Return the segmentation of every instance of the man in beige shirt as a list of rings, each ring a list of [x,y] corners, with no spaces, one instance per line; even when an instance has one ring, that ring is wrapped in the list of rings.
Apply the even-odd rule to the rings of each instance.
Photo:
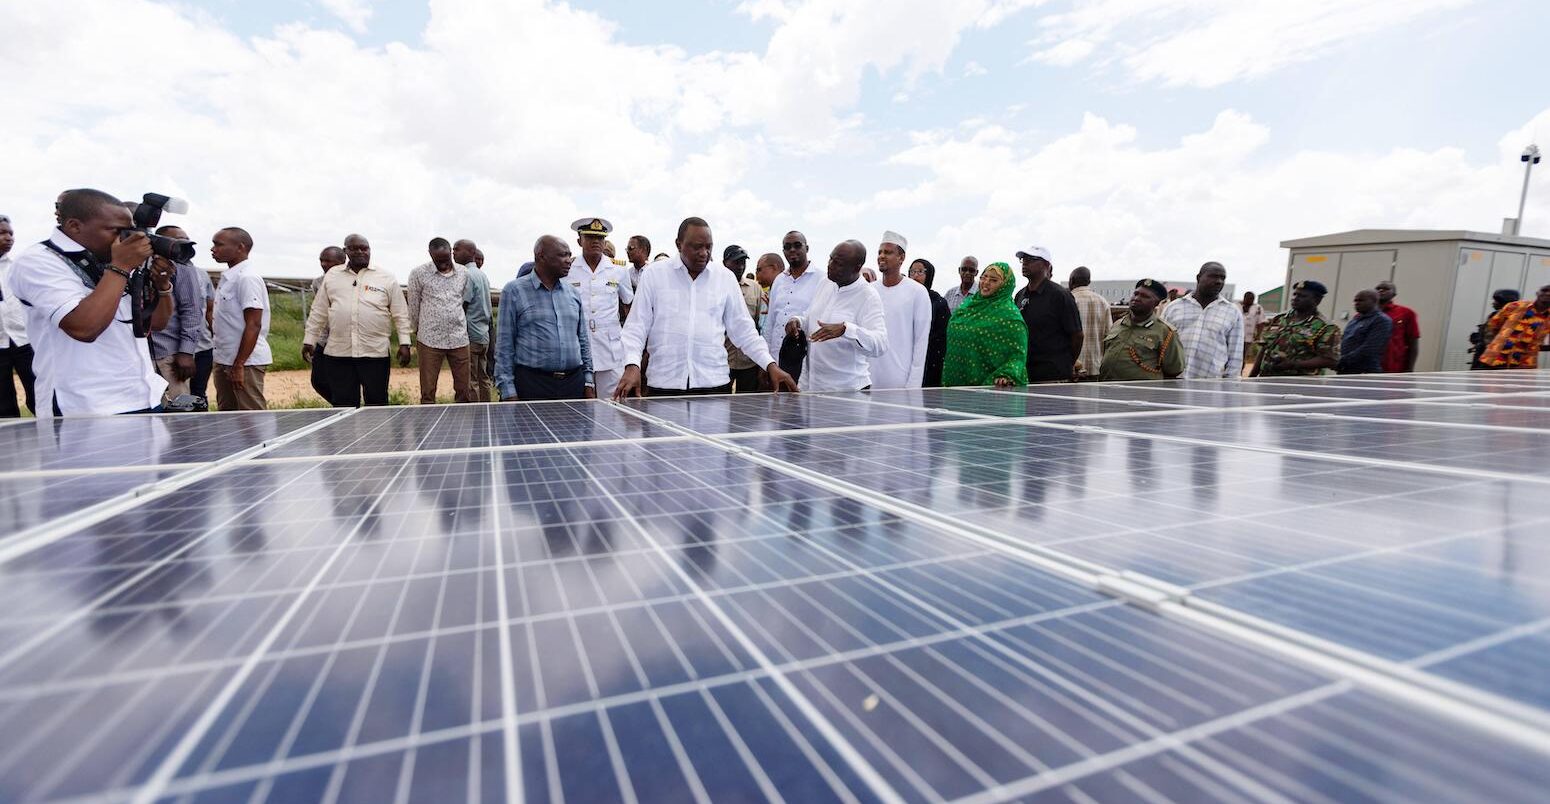
[[[1096,379],[1103,354],[1103,342],[1113,322],[1108,302],[1090,288],[1091,279],[1089,268],[1080,265],[1071,272],[1068,285],[1077,307],[1081,322],[1083,339],[1081,352],[1078,357],[1077,375],[1079,379]]]
[[[346,264],[326,273],[308,318],[302,349],[304,358],[310,362],[317,344],[325,339],[330,402],[337,407],[349,407],[387,404],[390,367],[390,333],[396,328],[399,343],[397,353],[401,367],[410,363],[410,330],[406,296],[393,273],[370,267],[370,244],[364,237],[353,233],[345,241]]]

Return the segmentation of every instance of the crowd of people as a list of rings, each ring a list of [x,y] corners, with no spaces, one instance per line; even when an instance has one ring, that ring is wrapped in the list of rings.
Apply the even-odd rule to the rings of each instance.
[[[1032,244],[1015,252],[1023,288],[1011,264],[964,257],[946,294],[933,290],[937,267],[926,258],[909,261],[906,237],[885,231],[873,253],[857,239],[833,245],[822,271],[813,266],[806,236],[794,230],[756,260],[739,245],[727,246],[714,269],[712,226],[691,216],[676,230],[676,254],[652,254],[648,237],[630,236],[624,260],[614,259],[611,222],[599,217],[574,221],[575,240],[545,234],[494,306],[483,255],[473,240],[434,238],[406,281],[373,263],[370,242],[358,233],[322,250],[302,346],[316,392],[333,406],[387,405],[391,362],[418,360],[421,404],[435,403],[442,366],[449,366],[456,402],[478,402],[810,390],[822,392],[945,386],[1017,386],[1041,382],[1239,377],[1251,361],[1253,376],[1413,371],[1421,332],[1415,312],[1397,303],[1393,281],[1354,294],[1354,316],[1342,329],[1318,311],[1328,288],[1313,280],[1294,285],[1288,311],[1267,319],[1250,292],[1239,302],[1223,297],[1228,271],[1219,261],[1201,265],[1193,290],[1181,295],[1150,278],[1138,281],[1126,307],[1117,311],[1090,289],[1091,271],[1077,266],[1064,287],[1052,279],[1055,261],[1048,249]],[[224,227],[211,237],[209,256],[225,267],[218,286],[189,260],[154,252],[147,233],[136,230],[128,207],[107,193],[82,188],[60,194],[52,235],[11,260],[14,231],[0,216],[0,303],[5,335],[0,415],[20,415],[10,373],[21,377],[26,407],[41,416],[200,409],[212,378],[219,410],[264,409],[266,372],[271,362],[269,293],[251,258],[256,243],[241,227]],[[1550,327],[1550,285],[1528,301],[1498,290],[1494,313],[1475,336],[1477,369],[1533,368]],[[179,227],[163,226],[155,234],[187,241]]]

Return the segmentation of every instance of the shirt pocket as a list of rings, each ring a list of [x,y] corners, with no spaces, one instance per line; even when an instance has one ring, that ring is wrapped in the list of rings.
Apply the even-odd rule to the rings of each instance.
[[[677,295],[659,296],[655,304],[655,319],[665,333],[678,337],[687,337],[691,331],[691,323],[689,319],[690,304],[687,298]]]

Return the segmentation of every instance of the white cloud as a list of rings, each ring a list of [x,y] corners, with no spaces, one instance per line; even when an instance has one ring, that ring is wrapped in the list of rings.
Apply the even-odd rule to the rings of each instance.
[[[369,22],[373,14],[372,0],[321,0],[324,7],[343,22],[353,31],[358,34],[365,33]]]
[[[968,78],[987,75],[990,72],[976,61],[970,61],[965,64],[963,71],[963,77]]]
[[[908,231],[916,253],[1006,255],[1031,237],[1102,272],[1172,274],[1215,256],[1263,284],[1274,284],[1284,260],[1276,239],[1361,226],[1430,225],[1494,229],[1516,204],[1517,152],[1534,131],[1550,131],[1550,115],[1505,136],[1498,161],[1471,160],[1455,149],[1339,153],[1290,149],[1269,157],[1270,126],[1239,111],[1202,119],[1193,135],[1160,145],[1124,121],[1046,109],[1038,89],[933,119],[934,88],[916,83],[943,70],[963,35],[1035,3],[989,0],[902,3],[879,0],[745,3],[742,13],[772,23],[763,52],[688,52],[675,46],[622,43],[604,16],[543,0],[433,0],[422,42],[363,47],[347,31],[291,24],[255,37],[238,37],[204,12],[150,0],[0,1],[9,36],[0,56],[9,112],[0,140],[9,162],[0,200],[24,239],[47,231],[51,199],[64,186],[97,186],[125,196],[153,189],[190,198],[189,230],[202,242],[219,225],[245,225],[260,242],[254,258],[271,275],[309,274],[318,248],[356,230],[372,238],[379,264],[403,272],[423,260],[423,243],[432,235],[479,238],[499,279],[510,275],[538,236],[585,214],[605,214],[627,231],[650,234],[662,251],[681,216],[698,213],[716,223],[717,240],[763,251],[794,225],[807,231],[815,246],[886,228]],[[1091,41],[1101,53],[1173,40],[1063,15],[1062,41]],[[158,56],[156,91],[121,92],[123,65],[143,58],[143,41],[181,42]],[[1155,2],[1109,0],[1101,7],[1174,23],[1196,17]],[[870,123],[866,114],[900,115],[934,129],[908,136]],[[1550,231],[1550,206],[1531,203],[1527,231]],[[1037,132],[1009,121],[1019,110],[1040,108]],[[887,105],[897,93],[911,99],[902,110]]]
[[[1036,60],[1069,67],[1099,53],[1103,61],[1116,61],[1134,76],[1167,84],[1212,87],[1236,80],[1261,76],[1290,64],[1316,59],[1333,49],[1377,32],[1470,4],[1472,0],[1168,0],[1077,0],[1069,11],[1044,16],[1039,23],[1045,32],[1035,40]]]
[[[909,189],[875,192],[866,204],[846,210],[854,218],[884,215],[890,200],[913,199],[930,206],[934,231],[914,233],[915,253],[1009,259],[1016,249],[1034,241],[1053,249],[1061,271],[1086,263],[1098,278],[1115,279],[1154,275],[1185,280],[1207,258],[1223,261],[1240,287],[1260,290],[1281,284],[1286,258],[1279,240],[1358,228],[1437,228],[1497,231],[1501,217],[1513,213],[1521,170],[1517,156],[1531,131],[1550,131],[1549,108],[1527,124],[1503,136],[1494,160],[1471,161],[1460,148],[1422,150],[1402,147],[1366,153],[1307,150],[1276,157],[1265,154],[1272,131],[1241,112],[1224,111],[1205,129],[1164,147],[1144,147],[1139,130],[1088,114],[1076,131],[1045,144],[1032,143],[1016,132],[992,127],[964,136],[943,132],[922,132],[890,162],[922,168],[927,177]],[[1531,205],[1524,232],[1550,232],[1550,203]],[[1535,182],[1538,198],[1550,197],[1550,176]],[[962,214],[942,215],[943,205],[957,205]]]
[[[1096,48],[1095,43],[1081,39],[1067,39],[1036,51],[1029,59],[1035,61],[1060,66],[1071,66],[1087,58]]]

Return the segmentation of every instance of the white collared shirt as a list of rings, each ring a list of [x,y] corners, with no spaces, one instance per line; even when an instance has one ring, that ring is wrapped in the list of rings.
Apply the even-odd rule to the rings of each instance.
[[[800,277],[793,278],[788,268],[776,277],[771,286],[769,296],[768,314],[764,324],[764,336],[770,352],[778,356],[785,336],[785,323],[790,317],[806,313],[821,284],[828,278],[810,262]]]
[[[870,361],[873,389],[918,388],[922,386],[932,313],[929,295],[923,285],[905,277],[897,284],[890,287],[879,281],[874,285],[882,302],[890,348]]]
[[[565,279],[581,299],[589,335],[591,356],[594,371],[621,371],[625,363],[619,308],[620,304],[630,304],[634,298],[634,290],[628,274],[629,269],[617,265],[604,256],[595,270],[588,266],[583,256],[576,256]]]
[[[882,302],[873,284],[859,278],[844,288],[824,277],[805,316],[792,316],[810,337],[824,324],[845,324],[845,332],[839,338],[822,342],[811,342],[801,382],[804,389],[816,392],[855,391],[872,385],[870,358],[881,357],[889,348],[885,317]]]
[[[9,341],[8,346],[27,346],[29,342],[26,331],[26,314],[25,307],[15,295],[11,285],[10,276],[14,263],[10,256],[0,256],[0,297],[0,330]]]
[[[263,279],[252,266],[250,259],[226,268],[217,291],[214,313],[214,363],[230,367],[236,358],[245,327],[245,309],[257,309],[261,310],[261,328],[253,350],[243,365],[266,366],[272,363],[272,355],[268,337],[270,326],[270,312],[267,288]]]
[[[1219,296],[1203,308],[1192,293],[1176,300],[1161,311],[1160,318],[1178,331],[1185,362],[1183,378],[1192,379],[1217,378],[1237,378],[1241,375],[1243,363],[1244,318],[1240,304]]]
[[[640,365],[644,349],[649,347],[651,358],[645,384],[656,388],[680,390],[718,387],[731,382],[725,344],[728,339],[761,368],[775,362],[753,323],[736,278],[726,269],[708,264],[694,280],[679,257],[655,264],[649,273],[644,274],[622,334],[626,365]]]
[[[77,341],[58,326],[92,292],[67,261],[40,243],[27,248],[12,264],[10,285],[19,299],[25,302],[28,337],[33,347],[39,418],[51,416],[54,404],[66,415],[115,414],[157,407],[168,383],[154,371],[146,338],[134,338],[129,297],[121,295],[113,322],[92,342]],[[84,251],[83,247],[56,229],[49,240],[65,252]]]

